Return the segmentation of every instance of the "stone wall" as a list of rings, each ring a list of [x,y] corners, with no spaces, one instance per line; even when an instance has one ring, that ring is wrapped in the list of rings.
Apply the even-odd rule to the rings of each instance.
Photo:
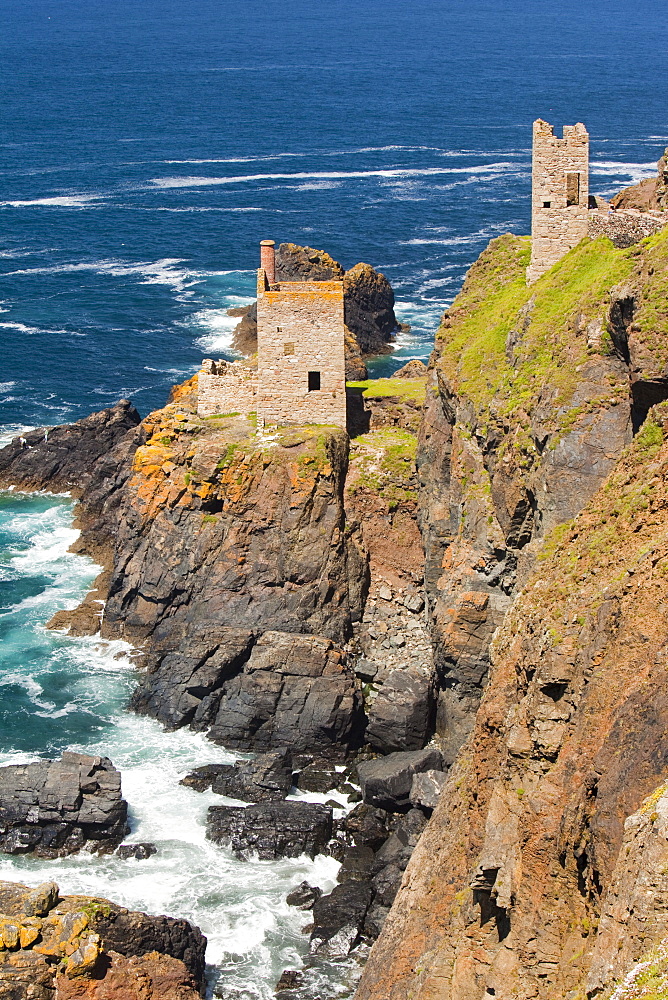
[[[222,360],[215,362],[206,358],[198,375],[198,400],[197,411],[199,416],[209,416],[221,413],[235,413],[248,414],[257,410],[258,384],[257,372],[248,366],[239,362],[229,363]]]
[[[588,235],[593,238],[601,236],[607,236],[617,248],[623,248],[628,247],[646,237],[658,232],[668,224],[668,213],[656,212],[642,212],[634,210],[618,210],[614,211],[594,210],[588,212]]]
[[[268,286],[264,270],[258,272],[257,318],[258,322],[258,418],[273,424],[298,423],[320,423],[346,427],[343,282],[339,280],[311,282],[282,282]]]
[[[588,172],[589,135],[581,123],[563,128],[563,138],[555,137],[552,126],[540,119],[534,122],[533,133],[532,185],[532,248],[531,261],[527,271],[527,284],[532,283],[559,260],[588,233]]]

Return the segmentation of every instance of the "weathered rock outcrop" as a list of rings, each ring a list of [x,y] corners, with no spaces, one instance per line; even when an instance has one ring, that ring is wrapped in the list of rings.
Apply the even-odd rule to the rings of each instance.
[[[92,479],[99,477],[99,466],[113,450],[140,422],[140,416],[129,400],[122,400],[114,406],[97,412],[75,423],[25,432],[0,451],[0,487],[15,486],[26,490],[47,488],[54,492],[70,492],[77,497],[81,496]]]
[[[203,988],[205,937],[186,921],[129,911],[107,900],[83,896],[60,897],[57,884],[48,883],[33,889],[14,883],[0,882],[0,994],[10,1000],[143,1000],[196,1000]]]
[[[107,598],[101,623],[99,605],[90,601],[75,611],[56,614],[52,624],[129,640],[143,649],[148,669],[134,700],[135,707],[174,727],[191,723],[238,748],[264,750],[289,744],[306,753],[359,746],[365,728],[360,686],[339,645],[352,633],[352,621],[360,617],[367,584],[366,557],[357,528],[346,527],[343,494],[349,444],[344,432],[314,427],[290,430],[265,441],[246,418],[201,419],[196,416],[192,382],[177,390],[173,402],[122,434],[118,444],[85,473],[76,513],[83,533],[76,547],[106,564],[93,598]],[[34,471],[66,429],[56,429],[30,443],[30,474],[25,474],[25,450],[15,443],[2,453],[4,482],[35,488],[50,487],[50,466],[44,462],[44,478],[36,481]],[[75,457],[70,472],[62,461],[59,482],[71,482],[79,473],[80,459]],[[71,433],[79,439],[92,419],[87,417]]]
[[[347,271],[326,252],[285,242],[279,246],[276,253],[276,281],[315,281],[344,279],[344,315],[347,332],[346,351],[347,378],[352,380],[366,378],[366,370],[362,357],[387,352],[399,326],[394,313],[394,294],[388,279],[368,264],[360,263]],[[234,331],[233,348],[246,356],[257,351],[257,305],[253,303],[246,311]]]
[[[646,179],[621,191],[611,199],[611,204],[617,209],[635,209],[643,212],[668,209],[668,147],[657,164],[657,176]]]
[[[40,857],[53,858],[68,855],[86,847],[99,853],[110,853],[120,844],[129,829],[127,822],[127,804],[121,794],[121,776],[108,758],[94,757],[65,751],[59,761],[40,761],[25,765],[8,765],[0,768],[0,851],[12,854],[32,853]]]

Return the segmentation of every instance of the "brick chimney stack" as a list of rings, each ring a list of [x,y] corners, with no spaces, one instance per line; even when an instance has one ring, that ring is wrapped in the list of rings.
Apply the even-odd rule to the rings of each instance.
[[[263,240],[260,244],[260,266],[265,272],[268,284],[271,285],[275,283],[275,241],[271,240]]]

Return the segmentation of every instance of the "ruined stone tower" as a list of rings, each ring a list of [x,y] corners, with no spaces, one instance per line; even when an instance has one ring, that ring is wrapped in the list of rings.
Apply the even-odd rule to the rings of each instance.
[[[347,411],[345,378],[343,281],[275,282],[275,242],[265,239],[260,246],[260,266],[257,276],[257,371],[247,363],[205,360],[198,375],[198,413],[203,416],[225,413],[257,413],[258,423],[279,424],[309,423],[334,425],[345,428]]]
[[[346,410],[343,281],[277,282],[269,280],[275,275],[274,250],[272,241],[263,241],[257,287],[258,371],[258,418],[272,424],[297,423],[316,423],[346,426]]]
[[[582,123],[563,127],[563,138],[556,137],[550,124],[538,118],[533,125],[532,187],[532,235],[531,260],[527,272],[527,283],[531,284],[558,261],[588,234],[589,135]]]

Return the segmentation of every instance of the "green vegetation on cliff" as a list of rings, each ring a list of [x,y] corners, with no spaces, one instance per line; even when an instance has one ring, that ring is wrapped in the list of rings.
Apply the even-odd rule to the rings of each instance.
[[[642,338],[660,363],[668,360],[668,231],[664,231],[625,250],[615,249],[608,239],[584,240],[532,286],[526,286],[525,271],[530,255],[530,238],[506,235],[492,241],[468,273],[465,283],[438,331],[439,368],[455,392],[470,399],[480,414],[493,409],[494,415],[508,418],[522,409],[529,413],[543,392],[551,391],[553,409],[560,412],[559,426],[566,430],[579,414],[570,414],[568,405],[582,377],[579,372],[593,354],[611,354],[614,350],[609,331],[609,311],[615,288],[630,281],[637,293],[634,329],[647,332]],[[611,383],[611,401],[629,387],[621,376],[618,384]],[[606,402],[592,399],[589,406]]]

